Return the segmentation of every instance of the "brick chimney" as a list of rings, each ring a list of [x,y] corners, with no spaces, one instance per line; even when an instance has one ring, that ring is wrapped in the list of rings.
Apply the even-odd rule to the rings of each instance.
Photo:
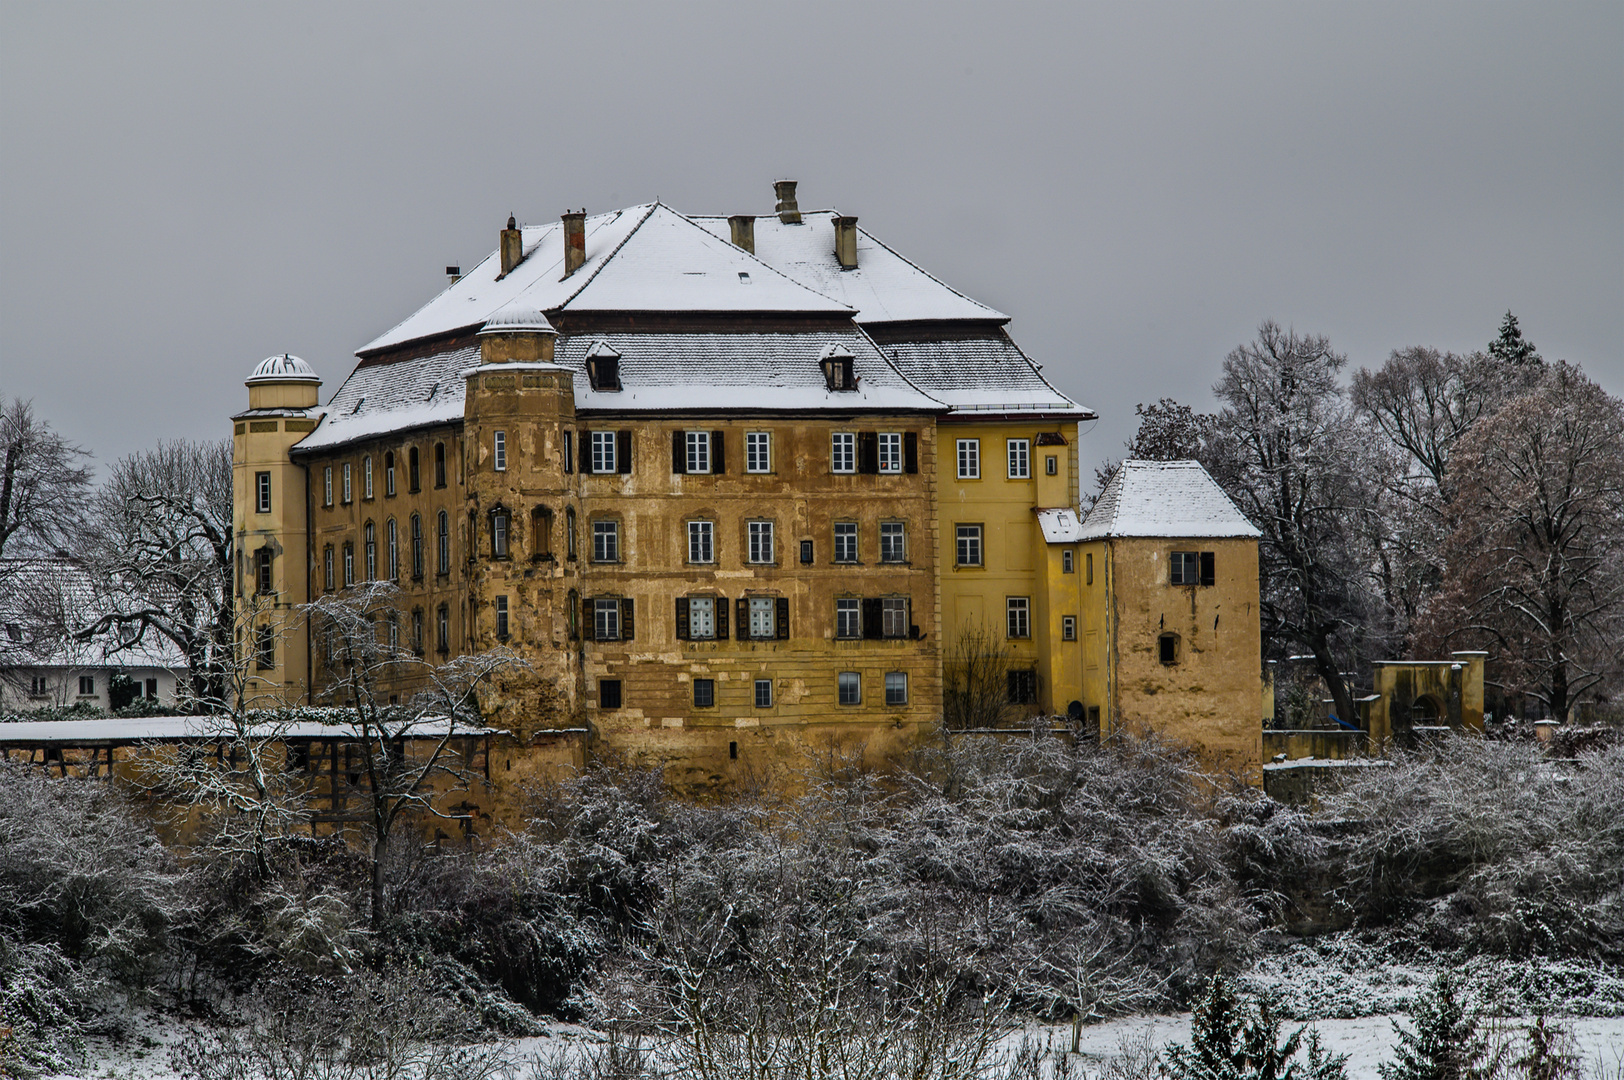
[[[732,243],[752,254],[755,254],[754,227],[755,216],[751,215],[733,215],[729,219]]]
[[[584,209],[578,212],[567,212],[561,215],[564,232],[565,256],[565,277],[569,276],[582,266],[585,260],[585,248],[584,225],[586,213]]]
[[[522,261],[522,235],[516,224],[514,216],[510,215],[506,227],[501,233],[500,244],[501,266],[501,275],[505,276]]]
[[[796,197],[797,182],[792,180],[774,182],[775,195],[778,201],[775,210],[782,224],[800,224],[802,220]]]
[[[833,221],[835,236],[835,254],[838,262],[842,269],[853,269],[858,266],[857,245],[857,216],[834,216]]]

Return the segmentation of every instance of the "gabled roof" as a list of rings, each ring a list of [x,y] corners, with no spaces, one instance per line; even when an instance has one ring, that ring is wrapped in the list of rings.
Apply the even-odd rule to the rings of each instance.
[[[357,350],[365,355],[419,340],[482,327],[499,310],[513,303],[535,312],[700,312],[852,315],[851,308],[800,284],[667,207],[654,202],[585,219],[585,263],[565,278],[562,223],[521,229],[523,260],[503,277],[499,254],[494,253],[402,322]]]
[[[1077,541],[1110,537],[1193,538],[1259,537],[1259,532],[1235,507],[1227,495],[1198,461],[1152,461],[1131,459],[1122,462],[1076,533]]]
[[[459,373],[480,363],[480,348],[471,346],[399,363],[359,365],[333,395],[317,428],[294,446],[294,454],[325,449],[395,433],[464,420],[465,381]]]
[[[977,332],[961,338],[900,341],[881,345],[901,373],[918,387],[951,407],[956,414],[983,412],[998,413],[1032,412],[1075,416],[1079,420],[1092,418],[1097,414],[1055,389],[1001,327],[988,332]]]
[[[168,638],[147,627],[137,639],[115,631],[101,633],[85,641],[75,640],[75,633],[120,610],[115,584],[73,559],[54,558],[5,558],[0,563],[0,668],[91,667],[160,668],[183,670],[188,666],[183,652]]]
[[[842,269],[834,255],[834,220],[837,210],[804,212],[801,224],[784,224],[774,214],[756,217],[754,227],[755,256],[817,293],[834,298],[856,310],[858,322],[866,325],[896,322],[960,320],[1007,322],[1008,316],[953,289],[857,227],[857,267]],[[726,242],[732,235],[727,217],[695,216],[691,220]]]

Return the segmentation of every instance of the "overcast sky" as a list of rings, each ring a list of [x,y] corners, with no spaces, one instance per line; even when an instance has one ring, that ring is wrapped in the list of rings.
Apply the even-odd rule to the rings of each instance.
[[[105,461],[169,437],[223,437],[256,361],[285,350],[310,360],[334,391],[353,365],[353,351],[442,289],[446,263],[474,264],[493,248],[508,213],[538,224],[581,205],[594,212],[657,198],[690,213],[771,212],[773,179],[799,179],[803,209],[835,207],[954,286],[1013,315],[1012,333],[1062,389],[1103,416],[1082,447],[1085,462],[1121,452],[1137,403],[1168,396],[1206,407],[1223,356],[1267,318],[1328,335],[1356,366],[1376,366],[1396,347],[1482,348],[1509,307],[1544,355],[1575,360],[1614,393],[1624,393],[1624,4],[883,4],[101,4],[0,2],[0,392],[34,399],[38,412]]]

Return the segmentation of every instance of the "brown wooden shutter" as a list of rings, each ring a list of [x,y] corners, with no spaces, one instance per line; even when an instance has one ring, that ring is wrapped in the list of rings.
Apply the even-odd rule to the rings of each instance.
[[[735,635],[738,640],[747,640],[750,636],[748,602],[747,598],[741,597],[736,602],[736,618]]]
[[[715,636],[717,640],[726,640],[729,636],[729,628],[728,605],[725,597],[717,597],[714,602]]]
[[[1215,582],[1215,552],[1201,552],[1199,558],[1199,578],[1201,586],[1213,586]]]
[[[592,473],[592,458],[591,453],[592,435],[591,430],[583,429],[578,432],[580,443],[579,449],[580,457],[580,472],[588,475]]]
[[[789,640],[789,599],[785,597],[776,598],[776,614],[775,623],[776,639],[781,640]]]
[[[676,474],[686,474],[686,435],[684,431],[678,430],[673,432],[673,459],[672,471]]]
[[[621,430],[616,433],[617,439],[617,471],[621,474],[630,474],[632,470],[632,434],[630,430]]]
[[[858,471],[863,474],[877,474],[879,465],[878,458],[878,437],[876,432],[858,432]]]
[[[625,598],[620,601],[621,619],[621,641],[633,641],[635,634],[634,611],[634,601],[630,598]]]
[[[724,431],[712,431],[711,436],[711,472],[719,476],[725,472],[725,458]]]
[[[883,601],[878,598],[864,598],[861,603],[862,611],[863,635],[864,639],[879,639],[883,637]]]
[[[594,615],[594,599],[589,597],[583,597],[581,601],[582,608],[581,637],[587,641],[596,641],[596,627]]]
[[[676,608],[676,639],[681,640],[690,640],[690,605],[687,597],[678,597],[675,602]]]
[[[918,459],[918,436],[916,432],[906,432],[904,436],[904,469],[906,473],[917,474],[919,470]]]

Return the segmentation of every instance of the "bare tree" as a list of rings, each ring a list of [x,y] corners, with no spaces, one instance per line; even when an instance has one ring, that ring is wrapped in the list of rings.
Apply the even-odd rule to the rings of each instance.
[[[45,422],[35,416],[30,400],[0,398],[0,442],[3,446],[3,470],[0,474],[0,557],[12,543],[46,553],[73,545],[85,516],[91,471],[86,462],[90,455],[86,450],[63,439]]]
[[[1489,646],[1512,683],[1564,719],[1579,696],[1624,669],[1619,643],[1624,634],[1624,405],[1567,363],[1545,365],[1538,388],[1513,399],[1459,441],[1452,468],[1457,495],[1448,505],[1447,575],[1442,594],[1428,613],[1428,635],[1439,644]]]
[[[105,575],[111,590],[110,611],[85,632],[101,632],[115,625],[134,630],[119,637],[134,644],[150,633],[166,638],[182,651],[190,668],[188,696],[194,706],[213,711],[231,709],[234,621],[231,441],[198,442],[174,440],[118,461],[96,499],[96,567]]]
[[[433,803],[435,781],[443,777],[455,784],[466,784],[470,777],[458,769],[448,750],[454,737],[482,724],[480,694],[497,675],[529,670],[529,665],[506,648],[456,657],[444,664],[433,666],[395,638],[399,620],[398,589],[386,581],[369,581],[338,594],[325,595],[300,608],[322,645],[330,680],[321,693],[330,701],[346,706],[352,718],[354,744],[361,750],[370,837],[370,919],[374,930],[381,926],[387,911],[384,873],[397,825],[416,815],[444,816]],[[407,702],[393,705],[388,699],[392,688],[419,687]],[[435,733],[429,739],[414,738],[415,752],[407,753],[404,741],[427,730]]]
[[[100,670],[105,662],[103,642],[79,636],[81,627],[94,618],[95,608],[88,575],[78,564],[66,559],[12,559],[0,593],[0,623],[4,623],[0,644],[0,681],[17,697],[46,697],[55,707],[69,704],[76,695],[79,676]]]
[[[1007,678],[1010,656],[1005,640],[994,626],[984,623],[966,623],[960,629],[944,661],[944,725],[950,731],[1000,727],[1011,711]]]
[[[1323,336],[1298,334],[1265,320],[1254,342],[1236,348],[1226,358],[1215,392],[1225,405],[1219,418],[1233,454],[1222,481],[1241,511],[1260,531],[1263,627],[1266,643],[1286,644],[1309,651],[1342,719],[1356,715],[1345,671],[1369,616],[1366,583],[1370,561],[1363,518],[1374,510],[1373,483],[1382,465],[1369,454],[1369,441],[1355,420],[1336,376],[1346,361]]]
[[[1134,438],[1124,443],[1127,459],[1164,461],[1183,460],[1199,460],[1216,479],[1221,473],[1224,456],[1221,452],[1222,437],[1216,416],[1196,411],[1170,398],[1164,398],[1151,405],[1137,404],[1135,410],[1140,422]],[[1096,470],[1097,490],[1091,499],[1096,500],[1110,482],[1120,464],[1119,460],[1108,460]]]

